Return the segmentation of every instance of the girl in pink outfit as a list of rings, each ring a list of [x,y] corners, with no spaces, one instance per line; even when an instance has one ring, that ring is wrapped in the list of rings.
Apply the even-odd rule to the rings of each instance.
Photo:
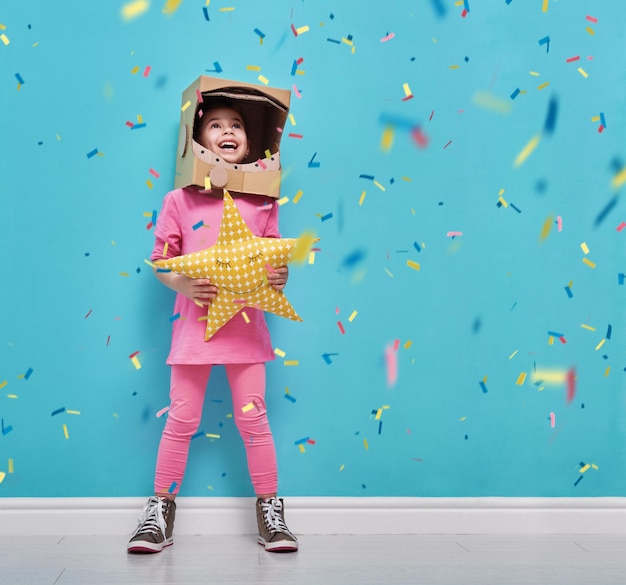
[[[217,288],[208,279],[195,279],[173,272],[154,272],[161,282],[177,292],[173,313],[181,316],[174,321],[171,348],[167,361],[171,368],[170,407],[158,450],[153,496],[149,498],[127,547],[129,552],[158,552],[171,544],[176,505],[175,500],[184,476],[190,442],[200,423],[206,389],[213,365],[224,364],[231,392],[235,422],[245,445],[250,477],[257,497],[258,542],[269,551],[297,551],[298,541],[285,525],[282,499],[277,498],[277,469],[275,447],[266,412],[265,395],[265,362],[275,359],[263,311],[246,308],[247,323],[240,313],[231,318],[209,341],[204,341],[205,321],[198,319],[206,315],[207,306],[217,295]],[[151,259],[156,260],[178,256],[208,248],[216,242],[223,213],[222,190],[204,191],[196,187],[187,187],[167,193],[155,230],[155,244]],[[196,140],[229,163],[240,163],[249,154],[248,139],[242,114],[226,103],[214,105],[203,113]],[[263,237],[280,237],[278,229],[278,207],[275,200],[266,196],[241,194],[234,199],[242,218],[255,235]],[[277,290],[282,290],[287,282],[288,270],[286,266],[267,274],[268,282]],[[243,408],[250,403],[256,405],[254,409]],[[201,219],[205,228],[196,229]]]

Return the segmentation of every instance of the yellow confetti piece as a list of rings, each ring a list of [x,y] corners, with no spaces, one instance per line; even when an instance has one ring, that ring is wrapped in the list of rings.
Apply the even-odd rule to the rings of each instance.
[[[404,345],[404,349],[408,349],[412,346],[413,342],[411,340],[407,340]]]
[[[176,11],[179,7],[182,1],[183,0],[166,0],[166,2],[162,12],[168,14],[172,14],[176,12]]]
[[[379,408],[375,416],[375,420],[380,420],[380,419],[382,415],[383,409],[381,408]]]
[[[369,448],[368,442],[366,438],[365,440],[364,438],[363,443],[365,450],[368,450]]]
[[[119,272],[120,276],[124,277],[128,277],[129,275],[129,273],[125,272]]]
[[[553,220],[553,216],[551,215],[545,220],[540,233],[540,238],[539,236],[540,241],[545,241],[545,240],[549,235],[552,228]]]
[[[342,464],[339,468],[339,472],[343,471],[345,467],[345,464]]]
[[[359,202],[360,207],[363,203],[366,195],[366,191],[363,191],[361,194],[359,201]]]
[[[373,182],[378,188],[384,192],[385,192],[385,190],[384,186],[379,183],[378,181],[374,180]]]
[[[538,90],[542,90],[543,89],[549,85],[549,82],[545,82],[537,87]]]
[[[587,471],[591,468],[591,465],[589,464],[587,464],[580,468],[580,473],[585,473]]]
[[[532,381],[539,381],[551,384],[561,384],[565,382],[567,378],[568,372],[563,370],[535,370],[532,375]]]
[[[299,444],[298,446],[301,453],[306,453],[305,448],[303,444]]]
[[[260,66],[252,65],[247,65],[246,68],[247,70],[254,71],[261,71],[261,67]]]
[[[527,375],[527,373],[525,372],[521,372],[518,377],[517,382],[516,380],[516,385],[523,385],[526,379]]]
[[[146,264],[154,269],[158,268],[157,267],[154,263],[146,259],[144,259],[144,263],[146,263]]]
[[[387,268],[384,268],[385,272],[392,278],[394,278],[393,272],[392,274]]]
[[[299,190],[294,197],[293,202],[295,204],[297,204],[301,198],[303,194],[303,190]]]
[[[0,482],[1,484],[4,480],[6,476],[6,473],[0,471]]]
[[[582,250],[585,254],[588,254],[590,250],[585,242],[582,242],[580,245],[580,246]]]
[[[316,253],[313,251],[312,250],[309,254],[308,263],[309,265],[313,265],[315,262]]]
[[[1,23],[0,24],[0,30],[6,30],[6,25],[5,25]]]
[[[609,367],[607,367],[605,371],[604,377],[608,377],[611,368]]]
[[[577,70],[584,78],[588,78],[588,74],[586,72],[583,68],[579,67]]]
[[[284,366],[298,366],[299,364],[299,360],[285,360],[284,362]]]
[[[605,343],[606,342],[606,338],[604,339],[602,339],[595,348],[596,351],[600,349]]]
[[[291,256],[292,261],[298,264],[304,263],[308,256],[314,243],[318,240],[313,232],[304,231],[298,238],[292,251]]]
[[[14,473],[14,460],[11,458],[9,458],[8,461],[8,473],[10,474]]]
[[[148,180],[147,178],[146,183],[148,187],[148,188],[152,189],[153,187],[152,181],[149,178]]]
[[[14,394],[7,394],[7,398],[12,399],[18,399],[18,395]]]
[[[164,244],[162,256],[163,258],[167,258],[167,255],[169,244],[170,243],[166,242]]]
[[[514,167],[520,166],[528,157],[532,153],[539,143],[540,139],[540,134],[533,137],[517,156],[514,163]]]
[[[503,207],[508,208],[508,203],[500,196],[498,201],[502,204]]]
[[[591,118],[592,123],[593,122],[597,122],[601,121],[601,117],[599,116],[595,116]]]
[[[289,116],[290,124],[291,122],[292,126],[296,126],[296,124],[295,117],[290,112]]]
[[[259,75],[257,79],[262,83],[265,85],[267,85],[269,84],[269,80],[264,76],[263,75]]]
[[[403,90],[405,94],[406,98],[407,97],[413,94],[410,88],[408,83],[404,83],[403,86]]]
[[[451,69],[459,69],[459,65],[452,65],[448,67]]]
[[[289,202],[289,198],[290,197],[284,196],[277,201],[278,205],[281,206]]]
[[[542,12],[547,12],[548,10],[548,0],[543,0],[542,8]]]
[[[554,345],[554,336],[549,336],[548,340],[548,344],[551,346]]]
[[[3,43],[6,47],[7,46],[10,44],[10,40],[8,38],[5,34],[1,34],[3,35],[0,35],[0,39]]]
[[[121,15],[124,20],[128,21],[139,16],[144,13],[149,9],[149,4],[148,0],[138,0],[131,2],[127,3],[122,7],[121,11]]]
[[[1,382],[0,383],[0,389],[4,388],[8,383],[8,381],[6,380]]]
[[[392,126],[386,126],[383,133],[380,146],[381,150],[385,151],[389,151],[393,145],[394,135],[394,130]]]
[[[221,435],[217,434],[205,433],[206,437],[209,438],[217,439],[221,438]]]
[[[529,71],[529,74],[533,76],[538,77],[540,76],[540,73],[533,71]]]
[[[519,350],[516,349],[509,357],[509,359],[511,359],[516,356],[519,351]]]
[[[585,324],[581,324],[581,327],[585,329],[594,332],[592,331],[596,331],[596,328]]]
[[[235,10],[235,7],[224,7],[219,9],[220,12],[231,12]]]
[[[614,178],[612,179],[611,184],[612,188],[616,189],[618,188],[626,182],[626,167],[624,167],[620,172],[616,174]]]
[[[140,68],[141,67],[137,66],[135,67],[131,70],[131,74],[133,74],[133,75],[137,73],[140,69]]]
[[[250,402],[242,407],[241,409],[243,413],[246,413],[253,409],[254,409],[255,406],[253,402]]]
[[[65,439],[69,439],[69,435],[67,425],[65,424],[63,424],[63,434],[64,432]]]
[[[134,355],[131,359],[131,361],[137,370],[140,369],[141,369],[141,365],[137,357],[135,356]]]
[[[72,410],[66,410],[66,413],[72,415],[79,415],[81,414],[80,411]]]
[[[593,269],[596,267],[596,264],[588,259],[589,258],[582,258],[582,262],[584,263]]]
[[[191,102],[190,100],[186,100],[188,101],[181,107],[181,111],[183,112],[187,110],[191,104]]]
[[[283,358],[286,356],[286,352],[278,348],[275,348],[274,351],[275,355],[279,356],[279,357]]]
[[[408,266],[416,270],[420,270],[420,264],[411,260],[407,260],[407,266]]]
[[[589,26],[588,27],[587,25],[586,30],[590,35],[595,35],[595,31]]]
[[[246,324],[249,324],[250,322],[250,320],[246,312],[244,311],[242,311],[241,314]]]
[[[358,314],[358,313],[355,309],[351,314],[348,319],[349,322],[351,322],[355,319]]]

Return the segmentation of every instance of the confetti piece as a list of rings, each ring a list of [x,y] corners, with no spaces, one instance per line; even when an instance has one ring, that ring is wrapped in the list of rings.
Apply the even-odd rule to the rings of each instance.
[[[537,87],[538,90],[542,90],[543,89],[549,85],[549,82],[545,82]]]
[[[257,28],[255,28],[254,31],[261,39],[261,40],[265,38],[265,34]]]
[[[547,36],[538,41],[539,45],[541,46],[545,44],[546,46],[546,52],[549,53],[550,39],[550,38],[551,37]]]
[[[156,413],[156,418],[158,418],[162,417],[165,413],[169,411],[169,406],[163,408]]]
[[[231,12],[235,10],[235,7],[224,7],[219,9],[220,12]]]
[[[411,260],[407,260],[407,266],[416,270],[420,270],[420,264]]]
[[[626,167],[625,167],[619,171],[613,178],[611,182],[611,186],[614,190],[620,187],[625,183],[626,183]]]
[[[584,263],[593,269],[596,267],[596,264],[588,259],[589,258],[583,258],[582,261]]]
[[[200,221],[193,225],[192,228],[194,231],[204,226],[204,224],[203,220],[200,220]]]
[[[385,351],[385,356],[387,379],[387,386],[392,387],[396,383],[398,374],[397,353],[393,346],[388,346]]]
[[[308,163],[308,168],[318,168],[320,167],[320,163],[318,162],[314,162],[314,160],[317,154],[317,151],[312,157]]]
[[[6,47],[7,46],[10,44],[10,41],[6,35],[4,33],[0,35],[0,39]]]
[[[384,130],[382,135],[380,147],[382,151],[388,152],[391,148],[393,144],[394,136],[394,128],[391,126],[387,126]]]
[[[337,353],[325,353],[321,355],[324,360],[328,365],[332,364],[331,356],[335,356],[340,355]]]
[[[6,473],[1,471],[0,472],[0,485],[3,482],[6,476]]]
[[[86,154],[87,158],[91,158],[99,153],[97,148]]]
[[[556,124],[557,115],[558,111],[558,103],[555,97],[552,97],[550,100],[546,117],[544,124],[544,130],[543,130],[546,135],[551,135],[554,131]]]
[[[25,380],[28,380],[32,374],[33,373],[33,369],[32,368],[28,368],[26,372],[23,377],[24,377]]]
[[[480,381],[479,384],[483,392],[484,393],[488,393],[488,390],[484,381]]]
[[[144,70],[143,75],[144,77],[148,77],[151,71],[151,66],[146,66]]]
[[[246,413],[253,409],[254,409],[255,406],[253,402],[250,402],[242,407],[241,410],[244,413]]]
[[[574,56],[566,59],[566,63],[568,63],[580,60],[580,56]]]
[[[582,250],[585,254],[588,254],[590,250],[585,242],[582,242],[580,245],[580,246]]]
[[[510,99],[513,100],[519,95],[520,91],[519,87],[518,89],[517,87],[511,95],[510,94]]]
[[[63,413],[66,410],[65,407],[63,407],[56,410],[51,413],[51,416],[55,416],[55,415]]]
[[[602,339],[595,348],[596,352],[598,350],[605,344],[606,340],[607,339]]]
[[[576,70],[585,78],[588,78],[588,75],[585,70],[580,67]]]
[[[575,369],[571,368],[567,373],[566,378],[567,387],[566,402],[571,403],[575,395],[576,385],[575,383],[576,379]]]
[[[206,433],[205,432],[205,436],[208,438],[213,439],[220,439],[221,437],[222,436],[218,434]]]
[[[341,321],[337,321],[337,325],[342,335],[345,334],[345,329]]]
[[[183,112],[187,110],[191,105],[191,101],[189,100],[187,100],[181,107],[181,111]]]
[[[248,324],[250,323],[250,319],[245,311],[241,311],[241,315],[247,325]]]
[[[284,366],[298,366],[299,364],[299,360],[285,360],[284,362]]]
[[[380,39],[380,42],[386,42],[394,38],[395,37],[395,33],[392,32],[392,33],[387,34],[386,36]]]
[[[548,0],[543,0],[542,8],[542,12],[544,12],[544,13],[548,11]]]
[[[367,439],[363,439],[363,444],[366,451],[367,449],[368,451],[369,447]]]
[[[555,414],[554,412],[550,412],[550,422],[551,428],[555,428]]]
[[[356,317],[358,313],[355,309],[351,314],[348,319],[349,322],[352,322]]]
[[[135,0],[135,1],[127,3],[122,7],[121,12],[121,17],[126,21],[132,20],[137,17],[146,12],[149,8],[149,4],[148,0]]]
[[[586,29],[586,30],[591,36],[595,35],[595,32],[591,27],[587,26]]]
[[[66,424],[63,424],[63,432],[66,440],[69,440],[69,436],[68,429]]]
[[[296,402],[296,398],[295,398],[288,393],[285,393],[284,398],[288,399],[290,402],[294,403]]]
[[[521,372],[518,377],[516,383],[516,385],[523,385],[526,379],[527,375],[527,373],[525,372]]]
[[[176,490],[177,486],[178,485],[176,481],[173,481],[168,490],[168,491],[171,495]]]
[[[14,473],[14,460],[11,458],[9,458],[8,461],[8,473],[10,474]]]
[[[274,351],[275,355],[279,356],[279,357],[283,358],[286,356],[286,352],[278,348],[275,348]]]
[[[213,65],[214,69],[209,69],[205,70],[208,72],[215,73],[220,73],[222,72],[222,68],[218,62],[217,61],[213,63]]]

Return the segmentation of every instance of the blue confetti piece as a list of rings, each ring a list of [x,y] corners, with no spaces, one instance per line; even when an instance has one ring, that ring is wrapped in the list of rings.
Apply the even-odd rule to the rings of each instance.
[[[568,286],[564,287],[565,290],[567,295],[569,298],[573,298],[573,294],[570,287]]]
[[[152,215],[152,222],[153,226],[156,226],[157,222],[157,211],[155,210],[153,210]]]
[[[483,392],[484,393],[488,393],[488,390],[484,382],[482,381],[480,381],[479,384]]]
[[[192,228],[194,231],[204,226],[204,224],[203,220],[200,220],[200,221],[193,225]]]
[[[505,0],[507,5],[511,4],[512,0]]]
[[[327,41],[330,42],[337,44],[341,44],[341,41],[339,40],[328,38],[327,37]]]
[[[168,491],[171,495],[175,490],[178,484],[174,480],[170,486],[168,490]]]
[[[318,162],[313,162],[317,154],[317,151],[312,157],[308,163],[308,167],[311,168],[318,168],[320,167],[320,163]]]
[[[464,2],[464,8],[467,12],[468,13],[470,12],[469,1],[470,0],[463,0]]]
[[[135,124],[129,128],[132,130],[138,129],[146,127],[147,124],[145,123],[137,123],[139,124]]]
[[[204,435],[204,431],[198,431],[193,435],[191,436],[191,440],[198,438]]]
[[[214,69],[208,69],[205,71],[215,73],[220,73],[223,71],[219,63],[217,61],[213,63],[213,65]]]
[[[364,174],[362,174],[358,176],[360,177],[358,178],[362,178],[370,180],[375,180],[375,176],[368,175]]]
[[[8,425],[6,428],[4,424],[4,419],[1,419],[1,431],[3,436],[7,435],[7,434],[13,430],[13,429],[12,425]]]
[[[296,402],[296,398],[295,398],[289,394],[286,393],[284,396],[284,398],[285,398],[291,402],[294,403]]]
[[[442,18],[446,16],[446,11],[447,13],[446,5],[441,1],[443,0],[432,0],[433,9],[435,10],[436,15],[440,18]]]
[[[157,273],[167,273],[171,272],[171,269],[163,268],[158,267],[156,270]]]
[[[28,380],[32,374],[33,373],[33,369],[32,368],[28,368],[28,369],[24,375],[24,379]]]
[[[265,34],[257,28],[255,28],[254,31],[261,39],[265,38]]]
[[[19,73],[15,73],[15,77],[16,77],[19,83],[23,85],[25,83],[23,79]]]
[[[556,337],[559,338],[564,337],[564,334],[555,332],[553,331],[549,331],[546,333],[550,336]]]
[[[576,481],[574,484],[574,487],[576,487],[584,477],[582,474]]]
[[[378,432],[379,436],[382,432],[382,426],[383,422],[381,419],[379,422]]]
[[[210,21],[209,13],[208,8],[206,5],[204,8],[203,6],[203,11],[206,21]]]
[[[51,416],[55,416],[55,415],[63,413],[66,410],[65,407],[63,407],[56,410],[51,413]]]
[[[611,337],[612,331],[612,327],[609,323],[608,325],[607,332],[605,336],[608,341]]]
[[[521,213],[521,210],[513,204],[511,203],[510,202],[510,207],[519,213]]]
[[[332,218],[333,217],[333,213],[331,212],[321,217],[321,221],[323,222],[328,220]]]
[[[555,97],[552,97],[549,103],[548,110],[546,117],[544,125],[544,133],[548,134],[548,135],[553,133],[555,128],[557,115],[558,111],[558,103]]]
[[[512,94],[511,93],[510,99],[513,100],[519,95],[520,91],[519,87],[518,89],[517,87]]]
[[[594,226],[597,227],[601,224],[617,204],[618,200],[618,196],[614,196],[599,214],[596,218],[594,222]]]
[[[349,254],[343,259],[341,264],[341,268],[345,269],[349,269],[353,267],[360,262],[366,257],[366,252],[362,249],[357,249]]]
[[[293,443],[296,445],[298,445],[306,443],[309,439],[310,437],[307,436],[307,437],[297,440]]]
[[[169,320],[170,322],[171,323],[181,318],[181,314],[179,313],[177,313],[171,317],[170,318]]]
[[[91,158],[99,153],[97,148],[86,154],[87,158]]]
[[[540,46],[545,45],[546,45],[546,51],[548,54],[549,50],[550,42],[550,38],[551,37],[547,36],[538,41],[538,42]]]
[[[298,65],[296,60],[295,59],[292,66],[291,75],[294,76],[296,75]]]
[[[413,244],[414,248],[418,251],[416,252],[421,252],[421,248],[422,249],[419,244],[415,241]]]
[[[331,356],[336,356],[340,354],[336,353],[325,353],[321,355],[323,356],[322,357],[327,364],[332,364]]]
[[[605,128],[607,127],[604,115],[604,113],[600,112],[601,125]]]

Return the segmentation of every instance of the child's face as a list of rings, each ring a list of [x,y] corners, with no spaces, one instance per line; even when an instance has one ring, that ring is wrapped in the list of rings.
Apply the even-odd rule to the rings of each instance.
[[[198,142],[219,156],[228,163],[239,163],[248,155],[248,141],[242,118],[239,113],[229,107],[219,107],[205,111],[202,120],[202,129]]]

